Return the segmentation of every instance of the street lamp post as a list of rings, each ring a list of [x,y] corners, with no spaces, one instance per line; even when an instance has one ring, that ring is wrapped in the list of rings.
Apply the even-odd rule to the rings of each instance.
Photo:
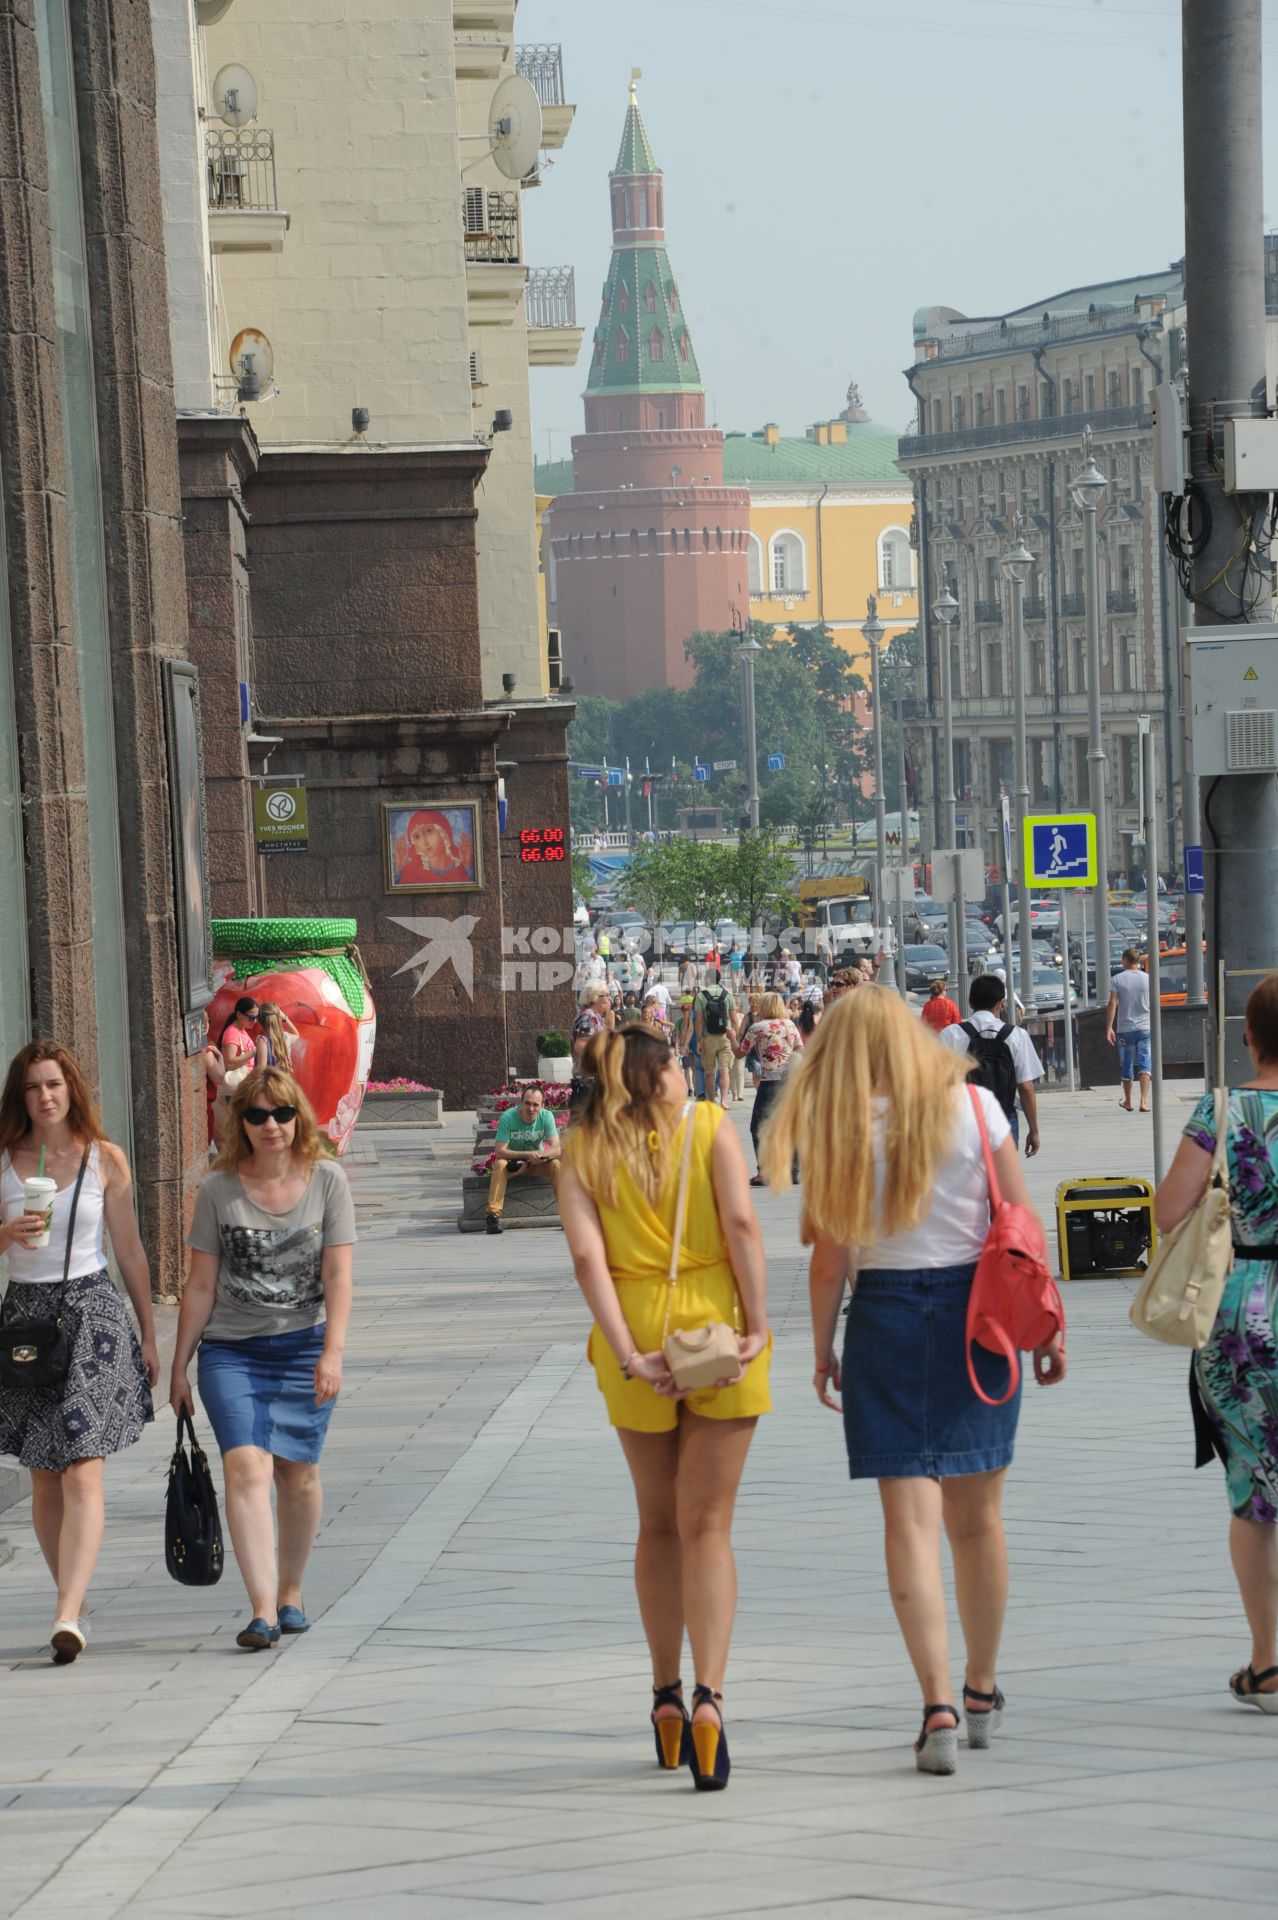
[[[951,629],[959,610],[957,601],[947,584],[931,608],[940,630],[943,748],[943,787],[942,800],[945,816],[946,846],[952,849],[958,848],[954,762]],[[964,1005],[967,972],[965,905],[961,859],[957,864],[952,884],[950,956],[953,982],[960,1005]]]
[[[1033,954],[1030,915],[1030,898],[1025,868],[1024,825],[1029,809],[1028,756],[1026,724],[1025,679],[1024,589],[1035,562],[1017,531],[1015,545],[1002,562],[1002,570],[1010,586],[1012,622],[1011,638],[1014,715],[1015,844],[1018,851],[1020,876],[1018,899],[1020,963],[1020,992],[1027,1016],[1036,1012],[1033,978]],[[1009,982],[1015,992],[1015,975],[1010,964],[1010,928],[1006,926],[1004,944]]]
[[[741,618],[733,608],[734,627],[742,636],[736,652],[742,666],[745,692],[745,716],[747,767],[747,806],[750,829],[757,830],[760,825],[760,817],[754,674],[755,662],[762,649],[747,626],[737,624]]]
[[[898,781],[898,809],[903,869],[912,872],[908,801],[906,789],[906,760],[904,734],[903,679],[906,662],[898,637],[888,651],[893,654],[897,735]],[[905,910],[903,897],[898,892],[897,937],[900,956],[897,985],[902,998],[909,1002],[904,958],[905,938]]]
[[[884,890],[887,855],[884,782],[884,755],[882,730],[880,650],[884,629],[878,617],[876,595],[867,597],[867,614],[862,629],[870,654],[874,765],[874,811],[875,815],[877,920],[881,930],[889,925],[888,904]],[[904,956],[898,949],[894,961],[895,970],[894,979],[904,980]]]
[[[1100,612],[1098,587],[1097,510],[1107,484],[1091,453],[1090,428],[1083,435],[1084,468],[1071,484],[1071,496],[1083,515],[1086,606],[1088,722],[1089,733],[1088,766],[1089,807],[1095,819],[1097,881],[1093,901],[1093,940],[1095,956],[1097,1004],[1103,1004],[1104,985],[1109,973],[1108,858],[1106,768],[1101,719],[1100,654]],[[1083,965],[1086,984],[1086,943],[1084,938]]]

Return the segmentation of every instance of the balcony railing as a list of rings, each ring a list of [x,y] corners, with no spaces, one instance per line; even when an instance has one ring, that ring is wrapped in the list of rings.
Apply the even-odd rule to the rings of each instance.
[[[535,43],[527,45],[519,45],[516,50],[516,72],[531,82],[543,107],[565,105],[562,57],[562,45],[555,43]]]
[[[976,599],[974,606],[974,615],[976,623],[982,625],[1002,625],[1002,610],[998,599]]]
[[[516,191],[495,189],[487,192],[481,204],[468,189],[463,209],[464,248],[466,261],[472,263],[518,264],[520,259],[519,197]]]
[[[1137,609],[1137,597],[1134,587],[1121,587],[1117,589],[1108,589],[1106,595],[1106,611],[1112,614],[1134,614]]]
[[[1066,592],[1061,595],[1061,611],[1062,617],[1076,617],[1084,615],[1086,610],[1084,593],[1079,592]]]
[[[225,127],[206,127],[206,155],[209,210],[216,212],[278,212],[273,132],[268,129],[251,126],[240,129]]]
[[[1035,441],[1069,439],[1080,442],[1083,427],[1089,424],[1096,433],[1145,430],[1150,426],[1151,417],[1147,408],[1142,406],[1097,410],[1084,414],[1054,415],[1035,420],[1021,420],[938,434],[917,434],[902,437],[897,446],[900,460]]]
[[[1130,305],[1086,314],[1064,316],[1047,321],[1003,322],[996,326],[945,335],[936,342],[937,350],[932,359],[948,359],[1027,349],[1067,339],[1130,331],[1150,324]]]
[[[527,321],[530,328],[576,327],[575,290],[575,269],[571,266],[558,267],[536,267],[529,270],[526,293]]]
[[[1027,599],[1024,604],[1023,615],[1026,622],[1043,621],[1046,617],[1046,605],[1042,599]]]

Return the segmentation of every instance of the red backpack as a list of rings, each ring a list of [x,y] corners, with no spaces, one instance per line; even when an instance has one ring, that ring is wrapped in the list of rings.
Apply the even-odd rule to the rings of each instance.
[[[971,1388],[987,1406],[1004,1405],[1017,1392],[1020,1376],[1019,1351],[1034,1351],[1065,1331],[1065,1314],[1059,1290],[1047,1264],[1045,1236],[1037,1214],[1029,1207],[1002,1198],[978,1089],[968,1086],[981,1138],[990,1196],[991,1223],[971,1286],[966,1319],[966,1353]],[[971,1345],[973,1341],[990,1351],[1003,1354],[1009,1364],[1011,1376],[1007,1394],[995,1401],[983,1391],[972,1365]]]

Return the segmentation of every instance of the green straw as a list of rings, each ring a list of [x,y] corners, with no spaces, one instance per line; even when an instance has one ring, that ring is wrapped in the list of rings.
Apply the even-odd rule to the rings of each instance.
[[[43,1177],[43,1172],[46,1148],[43,1144],[40,1150],[40,1156],[38,1170],[38,1177]]]

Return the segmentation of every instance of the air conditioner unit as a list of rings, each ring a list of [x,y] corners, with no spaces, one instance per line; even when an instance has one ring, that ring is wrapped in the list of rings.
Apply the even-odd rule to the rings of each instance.
[[[464,191],[464,205],[463,212],[464,230],[467,235],[487,235],[489,231],[489,201],[488,190],[479,186],[467,186]]]

